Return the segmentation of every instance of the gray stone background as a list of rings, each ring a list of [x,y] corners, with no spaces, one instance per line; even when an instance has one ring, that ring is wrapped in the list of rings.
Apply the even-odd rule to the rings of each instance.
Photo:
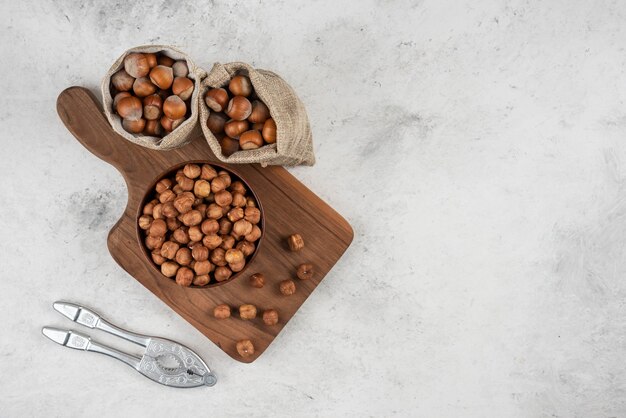
[[[626,282],[626,147],[626,3],[614,1],[290,1],[138,1],[131,2],[5,1],[0,2],[0,191],[0,371],[0,415],[8,417],[129,416],[210,416],[593,417],[626,416]],[[252,365],[236,363],[129,276],[110,258],[105,243],[107,232],[122,213],[127,198],[120,174],[84,150],[60,123],[55,110],[55,98],[63,88],[79,84],[95,90],[108,67],[126,48],[147,43],[176,44],[202,65],[239,60],[282,74],[300,95],[308,109],[314,132],[317,165],[289,170],[348,219],[356,231],[353,245],[264,355]],[[50,306],[58,298],[89,304],[125,328],[178,340],[197,350],[217,372],[221,381],[212,389],[179,391],[153,384],[115,360],[60,348],[40,336],[41,325],[69,325]]]

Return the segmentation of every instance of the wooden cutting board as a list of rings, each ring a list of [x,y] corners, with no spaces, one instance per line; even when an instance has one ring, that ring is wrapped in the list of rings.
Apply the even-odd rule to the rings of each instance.
[[[160,274],[143,252],[137,225],[137,214],[146,191],[162,173],[183,162],[194,160],[217,161],[201,134],[183,148],[169,151],[155,151],[138,146],[127,141],[113,131],[102,113],[101,105],[87,89],[72,86],[61,93],[57,101],[58,114],[69,131],[93,154],[117,168],[125,179],[128,190],[128,202],[123,215],[110,231],[108,238],[108,247],[112,256],[121,267],[234,359],[244,362],[252,362],[264,352],[349,246],[353,238],[353,232],[346,220],[283,168],[274,166],[263,168],[256,164],[236,165],[224,165],[246,180],[258,196],[264,208],[265,218],[265,235],[256,255],[243,275],[224,285],[208,288],[184,288]],[[224,302],[235,308],[245,303],[255,304],[259,311],[259,317],[251,321],[243,321],[235,315],[225,320],[218,320],[212,317],[213,307]],[[303,262],[311,262],[315,268],[314,278],[307,281],[298,280],[295,275],[296,267]],[[242,339],[251,339],[255,347],[254,356],[241,359],[236,350],[236,342]],[[297,253],[290,252],[285,239],[293,233],[300,233],[305,241],[305,248]],[[260,317],[262,311],[271,308],[278,309],[280,321],[276,326],[266,326]],[[297,290],[293,296],[284,296],[279,292],[278,283],[287,278],[295,278]],[[266,277],[266,286],[259,290],[249,285],[248,276],[261,271]],[[111,283],[110,291],[115,292],[115,284]]]

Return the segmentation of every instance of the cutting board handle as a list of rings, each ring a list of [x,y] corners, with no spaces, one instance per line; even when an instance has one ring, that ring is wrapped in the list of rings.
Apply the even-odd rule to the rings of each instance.
[[[136,177],[149,178],[159,173],[150,169],[150,165],[145,164],[137,164],[138,160],[149,161],[159,157],[158,153],[139,146],[128,141],[113,131],[103,112],[100,104],[93,94],[87,89],[75,86],[63,90],[57,100],[57,111],[64,124],[80,143],[96,156],[117,168],[125,178],[128,184],[131,179],[140,180]],[[141,166],[143,170],[136,169]]]

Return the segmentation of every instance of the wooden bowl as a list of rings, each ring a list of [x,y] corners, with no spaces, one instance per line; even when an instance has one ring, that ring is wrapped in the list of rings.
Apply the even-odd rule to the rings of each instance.
[[[203,286],[199,286],[191,285],[190,288],[203,289],[207,289],[228,283],[243,275],[251,264],[258,253],[264,238],[265,232],[265,215],[263,207],[258,196],[248,182],[241,175],[231,168],[219,163],[207,160],[192,160],[179,163],[169,168],[156,177],[147,189],[141,202],[137,209],[136,217],[136,221],[142,216],[143,207],[150,201],[157,183],[162,179],[168,177],[172,177],[181,168],[188,164],[208,164],[216,168],[226,171],[234,177],[234,180],[239,180],[245,185],[247,190],[254,198],[261,213],[261,219],[259,223],[259,227],[261,231],[261,236],[255,243],[255,251],[248,257],[246,257],[246,264],[242,270],[234,274],[227,280],[220,282],[213,282]],[[136,222],[136,234],[137,242],[148,262],[165,280],[174,280],[161,274],[159,267],[153,261],[150,254],[144,243],[144,236],[145,232],[138,227],[138,222]]]

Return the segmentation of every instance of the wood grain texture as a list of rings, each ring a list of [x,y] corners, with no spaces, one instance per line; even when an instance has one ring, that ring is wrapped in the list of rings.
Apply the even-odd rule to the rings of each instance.
[[[157,176],[182,162],[193,160],[217,161],[200,133],[192,142],[179,149],[167,151],[156,151],[140,147],[125,140],[111,129],[102,112],[101,106],[89,91],[80,87],[71,87],[60,93],[57,102],[58,114],[69,131],[92,153],[117,168],[125,179],[128,190],[128,202],[123,215],[109,233],[108,246],[111,255],[121,267],[233,358],[243,362],[252,362],[263,353],[349,246],[353,238],[353,232],[349,224],[336,212],[283,168],[274,166],[263,168],[258,165],[224,165],[247,181],[259,197],[265,212],[265,237],[256,257],[246,269],[246,274],[224,285],[205,289],[184,288],[162,275],[145,255],[136,222],[139,207],[146,192]],[[235,316],[225,320],[213,319],[212,309],[221,302],[235,307],[248,302],[259,308],[259,316],[253,321],[244,321]],[[302,262],[312,262],[315,267],[315,277],[307,282],[296,279],[297,291],[293,296],[282,296],[278,289],[278,282],[288,278],[295,278],[296,267]],[[247,338],[252,339],[256,353],[248,358],[241,358],[236,351],[236,341]],[[297,253],[289,252],[286,237],[296,232],[302,235],[306,244],[304,249]],[[260,312],[270,308],[277,309],[281,318],[276,326],[264,326]],[[248,276],[256,272],[264,273],[267,281],[263,289],[255,289],[248,284]]]

